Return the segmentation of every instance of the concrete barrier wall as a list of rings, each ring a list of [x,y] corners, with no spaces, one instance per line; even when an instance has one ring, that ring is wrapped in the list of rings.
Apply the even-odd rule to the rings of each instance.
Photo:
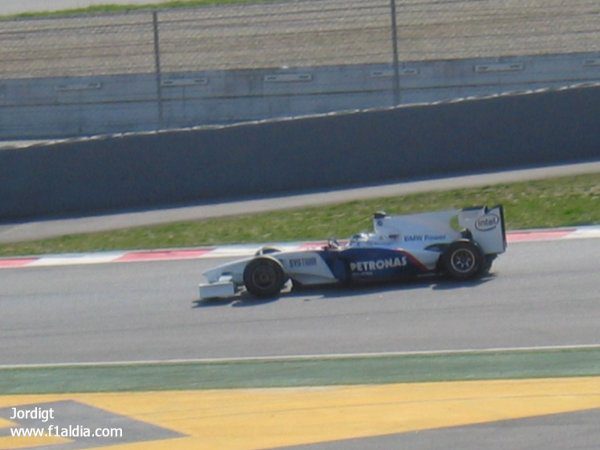
[[[249,196],[389,182],[407,179],[549,163],[568,162],[600,158],[600,86],[476,100],[242,125],[219,128],[169,132],[67,142],[52,145],[0,151],[0,217],[4,220],[59,214],[74,214]]]
[[[305,115],[355,109],[391,106],[394,101],[392,68],[386,63],[304,68],[217,71],[163,74],[159,96],[155,74],[139,74],[87,77],[0,80],[0,139],[46,138],[174,128],[204,124],[222,124],[261,119]],[[530,56],[434,61],[405,62],[400,69],[401,103],[428,102],[470,96],[478,96],[509,91],[562,86],[579,82],[600,81],[600,58],[598,53],[574,53],[561,55]]]

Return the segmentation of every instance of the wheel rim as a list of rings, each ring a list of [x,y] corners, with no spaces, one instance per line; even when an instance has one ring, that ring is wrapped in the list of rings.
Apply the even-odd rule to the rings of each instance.
[[[252,274],[252,280],[255,286],[259,287],[261,289],[268,289],[273,286],[277,277],[276,271],[271,265],[267,264],[262,264],[256,268]]]
[[[473,270],[476,262],[476,258],[474,254],[471,250],[463,248],[464,249],[459,249],[452,253],[450,260],[453,270],[460,273],[467,273]]]

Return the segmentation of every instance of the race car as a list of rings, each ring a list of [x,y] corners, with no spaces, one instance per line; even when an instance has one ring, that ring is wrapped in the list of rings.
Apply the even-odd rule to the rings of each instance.
[[[373,217],[373,232],[356,234],[343,245],[332,239],[319,248],[296,251],[284,251],[271,247],[263,247],[252,257],[225,264],[202,273],[208,282],[199,284],[200,299],[217,298],[228,298],[244,290],[256,297],[276,297],[286,285],[291,283],[292,287],[334,284],[347,284],[405,279],[427,274],[445,274],[454,279],[465,280],[483,276],[490,270],[493,260],[507,249],[503,208],[499,205],[491,208],[483,206],[451,210],[404,215],[388,215],[382,212],[375,213]]]

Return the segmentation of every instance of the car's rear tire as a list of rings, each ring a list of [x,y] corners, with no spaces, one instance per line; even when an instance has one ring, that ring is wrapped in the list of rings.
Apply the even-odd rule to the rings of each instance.
[[[267,256],[259,256],[250,261],[245,267],[243,275],[244,284],[248,292],[254,296],[262,298],[275,296],[279,293],[288,279],[280,262],[274,258]]]
[[[450,244],[441,257],[442,267],[447,274],[454,279],[463,280],[474,278],[481,275],[484,270],[486,262],[483,254],[478,245],[471,241],[463,240],[465,241],[457,241]]]

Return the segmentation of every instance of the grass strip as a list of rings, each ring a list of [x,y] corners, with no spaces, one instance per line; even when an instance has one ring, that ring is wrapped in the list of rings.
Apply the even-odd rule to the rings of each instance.
[[[106,365],[0,369],[0,394],[29,394],[94,392],[217,389],[315,386],[475,380],[592,376],[600,375],[600,348],[582,348],[578,349],[453,353],[367,357],[317,358],[313,359],[223,362],[150,364],[111,366]]]
[[[440,191],[348,202],[330,205],[210,219],[133,228],[88,234],[70,235],[44,240],[0,245],[0,256],[34,255],[56,253],[207,246],[221,244],[275,242],[324,239],[330,237],[346,238],[359,231],[372,229],[371,218],[374,211],[384,210],[392,214],[400,214],[485,204],[492,205],[500,203],[504,205],[508,229],[518,229],[584,225],[600,223],[600,173],[445,191]]]
[[[67,9],[54,11],[43,11],[27,12],[0,16],[0,20],[26,19],[49,18],[55,18],[62,17],[124,13],[140,11],[156,11],[172,9],[191,8],[224,5],[247,4],[271,3],[285,1],[286,0],[175,0],[158,3],[138,4],[111,4],[108,0],[107,4],[93,5],[88,7]]]

